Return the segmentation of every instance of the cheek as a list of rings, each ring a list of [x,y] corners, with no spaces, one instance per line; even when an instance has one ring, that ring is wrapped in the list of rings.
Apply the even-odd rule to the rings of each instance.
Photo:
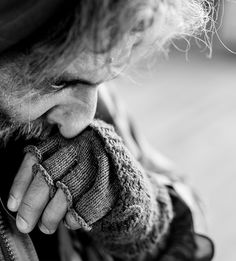
[[[11,117],[15,120],[21,122],[27,122],[35,120],[40,117],[48,111],[58,103],[58,100],[56,96],[55,98],[51,95],[46,95],[42,97],[38,95],[32,95],[32,97],[26,97],[18,98],[12,97],[9,101],[9,111],[10,117]]]

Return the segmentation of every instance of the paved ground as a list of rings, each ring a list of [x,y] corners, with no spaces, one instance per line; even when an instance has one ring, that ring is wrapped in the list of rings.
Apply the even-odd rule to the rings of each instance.
[[[169,61],[160,60],[148,70],[140,69],[119,80],[122,98],[126,101],[128,109],[149,140],[156,148],[174,161],[178,167],[188,174],[188,180],[199,192],[206,205],[209,231],[216,243],[217,251],[215,261],[236,261],[235,245],[236,241],[236,228],[235,224],[236,218],[236,100],[236,57],[231,57],[219,52],[213,53],[213,59],[209,60],[197,50],[189,54],[189,61],[186,61],[184,54],[177,52],[170,53]]]

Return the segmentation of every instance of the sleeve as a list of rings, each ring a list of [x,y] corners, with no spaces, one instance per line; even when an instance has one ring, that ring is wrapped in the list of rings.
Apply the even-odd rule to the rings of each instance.
[[[113,256],[126,260],[136,258],[141,256],[148,252],[159,252],[164,248],[166,239],[168,237],[170,225],[173,217],[172,202],[167,188],[150,177],[138,162],[132,156],[119,137],[110,126],[106,125],[101,128],[100,122],[96,122],[94,128],[103,138],[106,150],[112,159],[114,170],[109,173],[114,173],[116,179],[115,186],[118,186],[117,193],[118,195],[117,200],[110,211],[101,219],[95,223],[91,231],[97,242],[102,242],[103,247]]]
[[[142,260],[159,260],[164,261],[191,260],[207,261],[212,260],[214,253],[214,245],[211,239],[203,234],[205,232],[204,219],[200,206],[199,199],[192,189],[185,183],[182,173],[176,170],[174,165],[160,153],[151,147],[137,129],[133,122],[130,118],[121,100],[117,95],[116,90],[111,88],[109,90],[105,88],[100,93],[97,116],[114,125],[117,131],[123,138],[126,145],[145,170],[148,175],[153,187],[156,187],[157,191],[160,184],[168,189],[168,193],[171,199],[173,214],[174,215],[170,225],[169,235],[164,249],[159,256],[154,252],[151,254],[146,253],[146,257]],[[195,233],[196,229],[201,232],[201,234]],[[151,180],[157,180],[156,184]]]
[[[112,124],[113,126],[104,122],[105,118],[101,120],[96,120],[78,136],[70,140],[64,139],[58,135],[36,146],[30,146],[25,150],[35,154],[39,162],[33,166],[33,173],[42,175],[51,189],[51,197],[57,188],[61,188],[64,192],[68,201],[68,210],[73,214],[81,228],[89,233],[97,244],[101,247],[116,260],[137,260],[148,261],[157,259],[163,261],[194,260],[197,248],[191,211],[173,186],[177,179],[171,174],[171,170],[163,167],[145,154],[143,145],[139,143],[135,131],[129,121],[111,113],[105,114],[106,110],[101,114],[107,117],[106,121]],[[120,111],[116,109],[116,114]]]
[[[158,254],[165,247],[165,243],[173,216],[172,202],[167,188],[151,177],[133,157],[111,125],[97,119],[76,138],[69,140],[56,136],[36,146],[30,146],[25,149],[37,156],[39,162],[32,167],[35,175],[40,174],[44,177],[51,191],[52,198],[57,188],[61,188],[65,194],[68,202],[68,210],[73,214],[81,228],[87,231],[100,246],[112,256],[124,260],[130,260],[154,251]]]

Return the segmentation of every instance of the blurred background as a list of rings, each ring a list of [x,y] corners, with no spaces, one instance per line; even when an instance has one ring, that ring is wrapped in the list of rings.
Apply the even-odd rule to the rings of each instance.
[[[236,51],[236,1],[225,1],[224,14],[220,15],[222,23],[219,33],[220,40],[215,36],[213,47],[212,59],[207,58],[207,52],[202,52],[194,44],[186,57],[185,53],[175,49],[171,49],[167,58],[160,56],[149,66],[141,66],[132,70],[126,75],[117,80],[121,97],[125,102],[128,110],[135,120],[137,125],[146,136],[149,141],[155,148],[173,161],[179,169],[185,173],[188,181],[200,195],[205,205],[209,235],[214,239],[216,246],[216,252],[215,261],[236,261],[236,228],[235,224],[236,218],[236,99],[236,55],[228,50]],[[220,18],[217,25],[221,23]]]

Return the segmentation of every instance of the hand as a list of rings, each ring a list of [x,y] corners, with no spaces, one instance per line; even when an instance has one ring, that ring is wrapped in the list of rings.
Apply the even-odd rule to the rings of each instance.
[[[37,159],[32,153],[27,153],[15,178],[12,186],[10,192],[9,200],[7,206],[10,211],[17,212],[16,224],[19,230],[24,233],[28,233],[32,231],[34,227],[38,224],[41,231],[46,234],[50,234],[55,232],[59,224],[63,219],[66,226],[72,229],[78,229],[79,226],[74,217],[70,212],[67,212],[67,201],[64,193],[59,187],[57,190],[53,198],[50,198],[50,189],[43,176],[39,173],[33,176],[32,166],[39,161]]]
[[[11,189],[8,204],[9,211],[18,211],[17,216],[16,223],[19,230],[24,233],[30,232],[38,222],[41,231],[48,234],[54,232],[63,218],[68,228],[75,229],[82,228],[86,230],[92,229],[92,225],[106,215],[113,207],[117,198],[117,193],[119,188],[116,184],[115,170],[109,154],[113,152],[114,146],[117,142],[117,159],[119,159],[119,152],[121,145],[121,140],[115,133],[113,128],[102,122],[95,122],[76,138],[68,140],[59,135],[54,136],[36,146],[26,146],[27,153],[15,178]],[[112,150],[108,149],[108,145],[112,146]],[[105,148],[107,143],[107,151]]]

